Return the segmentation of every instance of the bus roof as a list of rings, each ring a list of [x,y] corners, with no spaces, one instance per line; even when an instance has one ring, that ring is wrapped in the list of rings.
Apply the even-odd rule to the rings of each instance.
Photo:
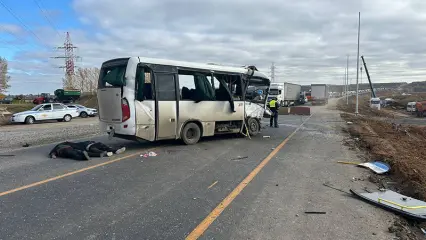
[[[130,57],[128,61],[136,62],[165,65],[169,65],[174,66],[191,68],[200,69],[204,69],[212,71],[233,72],[237,73],[246,74],[248,73],[248,69],[245,67],[238,67],[226,66],[211,64],[200,63],[180,61],[161,59],[152,58],[138,57]],[[255,71],[253,76],[268,79],[269,81],[269,77],[265,74],[259,71]],[[106,62],[114,61],[113,59]],[[121,57],[120,60],[124,60]]]

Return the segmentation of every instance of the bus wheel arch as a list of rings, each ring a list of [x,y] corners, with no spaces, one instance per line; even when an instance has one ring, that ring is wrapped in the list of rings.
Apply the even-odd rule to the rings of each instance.
[[[197,143],[200,139],[202,135],[203,130],[201,122],[191,120],[193,121],[187,121],[183,126],[180,135],[181,138],[186,145],[192,145]]]

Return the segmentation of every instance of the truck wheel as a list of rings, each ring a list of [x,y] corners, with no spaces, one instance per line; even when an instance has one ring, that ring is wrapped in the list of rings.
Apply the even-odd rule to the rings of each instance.
[[[252,136],[256,136],[260,131],[260,124],[258,120],[254,118],[249,118],[247,121],[247,125],[249,133]]]
[[[191,123],[186,124],[181,133],[181,138],[186,145],[191,145],[196,144],[199,140],[201,136],[201,130],[199,126],[195,123],[191,122]]]
[[[67,122],[71,121],[72,117],[72,116],[68,114],[63,117],[63,121]]]
[[[34,117],[30,116],[28,116],[27,118],[26,116],[25,123],[28,124],[33,124],[35,121]]]
[[[87,113],[83,111],[83,112],[80,113],[80,117],[85,118],[89,117],[88,116],[88,114]]]

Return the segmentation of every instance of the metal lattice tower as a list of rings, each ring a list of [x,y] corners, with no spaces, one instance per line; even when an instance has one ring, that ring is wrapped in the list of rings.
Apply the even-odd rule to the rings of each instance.
[[[271,82],[275,82],[275,68],[276,68],[274,63],[273,61],[270,69],[271,73]]]
[[[75,70],[75,60],[76,60],[81,57],[74,55],[74,51],[77,47],[73,45],[72,41],[71,43],[70,33],[66,31],[66,36],[65,41],[63,46],[59,47],[56,48],[59,49],[64,49],[64,55],[55,57],[53,58],[59,59],[57,58],[65,59],[65,65],[59,67],[65,69],[65,77],[63,83],[63,88],[66,89],[70,89],[74,88],[73,83],[74,74]]]

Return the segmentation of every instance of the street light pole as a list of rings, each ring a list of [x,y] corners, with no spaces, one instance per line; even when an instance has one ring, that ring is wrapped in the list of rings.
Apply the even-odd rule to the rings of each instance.
[[[359,65],[359,51],[360,33],[360,11],[359,14],[358,31],[358,38],[357,55],[357,67],[356,84],[356,107],[355,112],[356,116],[359,112],[358,113],[359,107],[359,102],[358,104],[359,98],[359,87],[358,83]]]

